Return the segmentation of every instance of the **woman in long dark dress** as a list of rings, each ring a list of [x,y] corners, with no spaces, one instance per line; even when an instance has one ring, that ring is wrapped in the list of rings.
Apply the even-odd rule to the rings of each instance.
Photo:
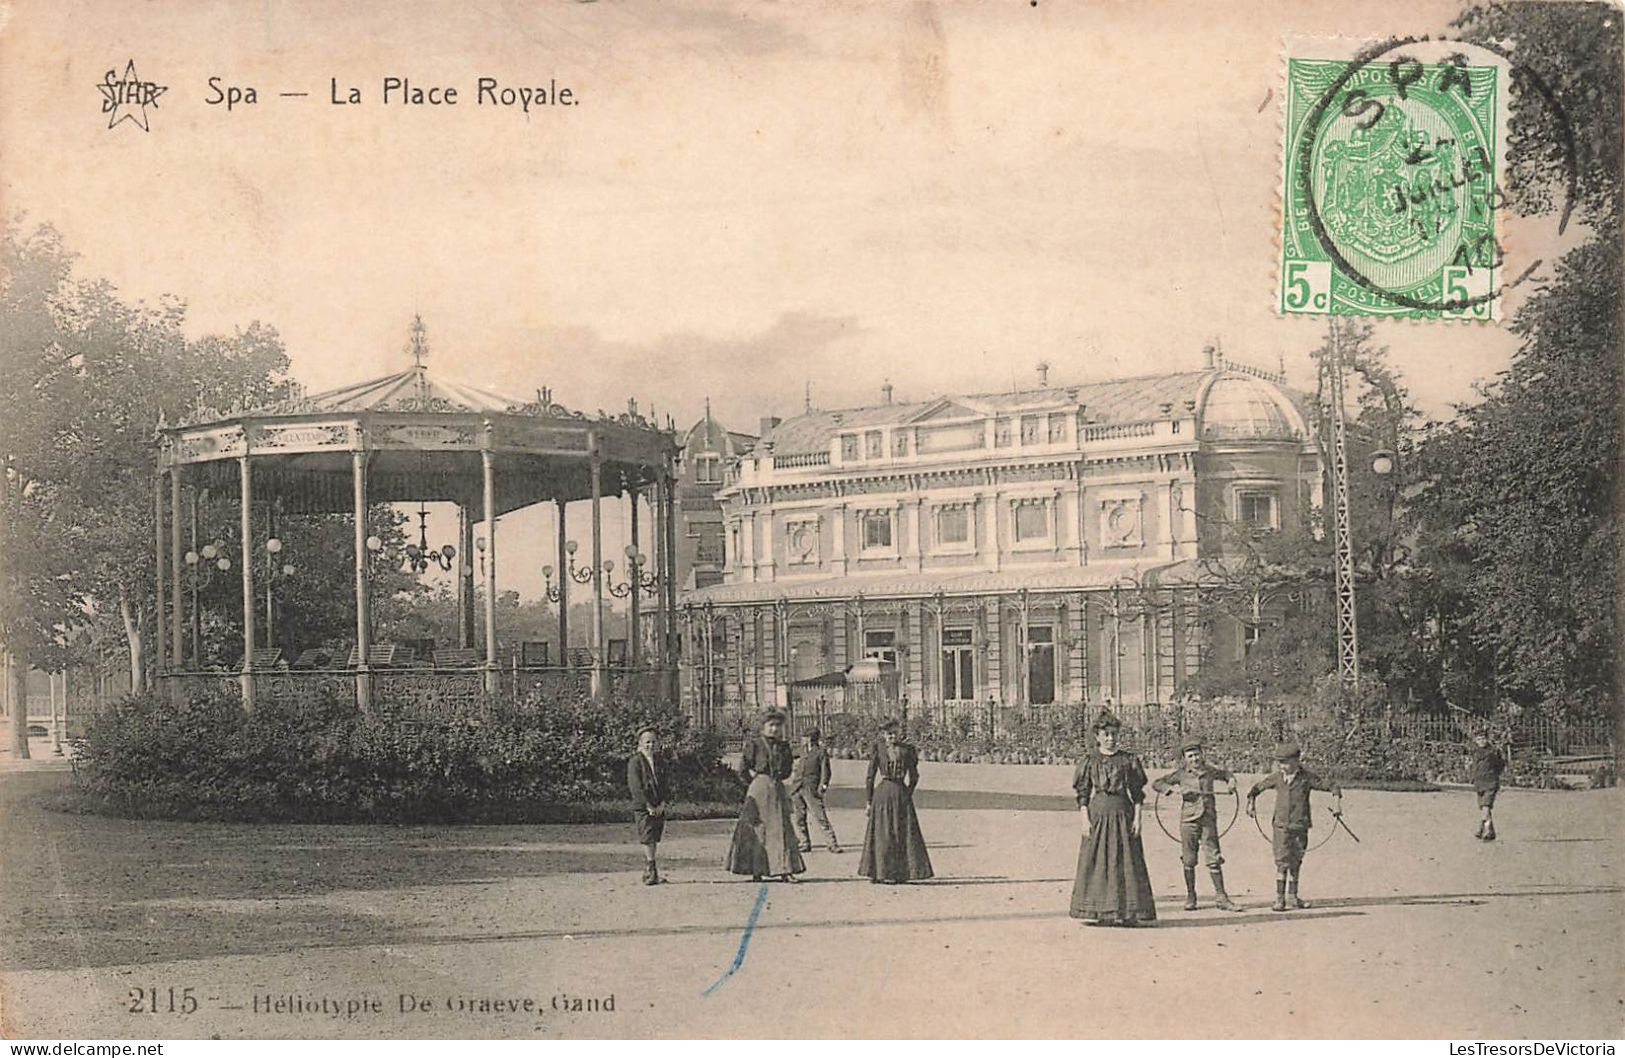
[[[784,714],[774,711],[764,717],[761,736],[747,741],[742,754],[741,771],[750,784],[727,856],[726,867],[732,873],[751,876],[756,882],[766,875],[777,876],[788,882],[798,881],[794,876],[806,870],[792,826],[790,800],[782,782],[792,774],[793,754],[790,744],[783,738]]]
[[[872,752],[866,779],[867,807],[867,827],[858,873],[876,883],[894,884],[933,877],[933,870],[917,817],[912,795],[919,782],[918,755],[914,747],[899,740],[897,722],[888,720],[881,728],[882,740]]]
[[[1085,757],[1076,770],[1074,784],[1078,803],[1088,825],[1081,844],[1069,914],[1089,924],[1132,926],[1156,921],[1155,905],[1140,836],[1140,810],[1145,798],[1146,774],[1137,757],[1117,745],[1120,721],[1104,710],[1094,726],[1098,752]]]

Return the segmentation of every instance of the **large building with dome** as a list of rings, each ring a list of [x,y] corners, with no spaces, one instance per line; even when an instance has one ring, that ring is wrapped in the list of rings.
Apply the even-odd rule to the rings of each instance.
[[[910,402],[893,402],[889,385],[876,405],[838,410],[809,409],[784,421],[764,420],[761,437],[726,461],[715,493],[721,526],[720,584],[687,587],[679,601],[686,636],[684,695],[698,714],[795,702],[798,689],[836,687],[845,673],[882,673],[892,680],[889,695],[920,705],[1168,702],[1183,695],[1202,666],[1218,655],[1239,656],[1275,612],[1272,600],[1255,594],[1250,612],[1208,606],[1219,581],[1245,561],[1236,542],[1300,524],[1321,499],[1323,472],[1309,400],[1287,388],[1282,375],[1230,362],[1209,348],[1200,370]]]

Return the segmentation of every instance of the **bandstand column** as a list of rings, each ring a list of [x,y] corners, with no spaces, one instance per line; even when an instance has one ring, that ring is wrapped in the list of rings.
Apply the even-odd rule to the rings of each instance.
[[[566,525],[566,515],[567,501],[560,496],[556,501],[557,529],[557,560],[559,604],[558,628],[559,650],[559,663],[566,668],[570,667],[568,610],[569,606],[569,586],[573,579],[569,574]]]
[[[499,674],[497,660],[496,610],[496,569],[497,563],[494,473],[494,454],[490,447],[493,429],[488,421],[485,425],[486,446],[482,451],[482,487],[486,542],[485,587],[484,611],[485,642],[484,690],[488,694],[497,694]]]
[[[634,674],[639,669],[641,649],[640,608],[642,563],[629,563],[629,581],[631,589],[629,596],[628,663]],[[630,544],[636,553],[639,549],[640,542],[639,525],[639,514],[640,496],[638,482],[635,477],[629,485],[630,529]]]
[[[352,453],[355,583],[356,643],[357,658],[356,691],[358,707],[364,711],[370,709],[371,700],[370,645],[370,603],[368,549],[367,455],[360,445],[362,431],[357,427],[358,448]]]
[[[180,475],[178,469],[172,466],[170,470],[170,502],[169,525],[170,549],[170,592],[172,603],[170,636],[171,640],[170,656],[175,659],[177,668],[184,668],[184,613],[182,583],[182,513]]]
[[[676,611],[678,568],[676,556],[676,510],[675,477],[668,457],[663,467],[662,478],[664,486],[665,512],[663,528],[666,558],[663,585],[667,623],[666,663],[671,676],[671,693],[674,698],[677,694],[678,668],[682,654],[681,642],[677,637],[673,622]]]
[[[698,696],[696,690],[695,667],[692,660],[682,668],[686,671],[687,681],[687,689],[684,702],[688,705],[690,719],[699,722]],[[688,645],[687,656],[691,659],[698,658],[698,653],[694,644],[694,621],[691,607],[685,606],[682,618],[682,633]]]
[[[242,609],[244,658],[240,678],[242,690],[242,704],[245,711],[252,712],[255,705],[253,654],[255,647],[255,627],[256,609],[251,511],[253,498],[252,472],[250,457],[246,454],[239,457]]]
[[[654,521],[653,564],[655,579],[655,628],[653,644],[658,683],[658,693],[663,696],[670,694],[663,675],[671,662],[668,654],[667,631],[669,619],[666,608],[665,583],[667,568],[665,549],[665,490],[663,477],[657,476],[651,508]]]
[[[155,653],[155,689],[161,689],[164,684],[163,678],[168,667],[164,629],[166,609],[166,592],[163,557],[165,538],[165,522],[164,485],[166,472],[161,462],[154,480],[155,548],[155,583],[156,615],[154,641]]]
[[[474,544],[473,519],[467,503],[459,503],[458,581],[459,589],[459,626],[460,646],[467,651],[475,647],[474,602]]]
[[[607,688],[607,647],[603,591],[602,518],[602,465],[596,436],[592,441],[591,472],[592,506],[591,513],[592,525],[593,646],[593,664],[591,680],[591,693],[594,699],[603,699]]]

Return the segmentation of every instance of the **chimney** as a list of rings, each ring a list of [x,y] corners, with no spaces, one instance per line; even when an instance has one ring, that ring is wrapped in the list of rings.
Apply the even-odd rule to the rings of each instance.
[[[881,388],[883,403],[888,405],[893,403],[893,387],[888,379]]]
[[[1041,388],[1048,388],[1048,373],[1051,366],[1045,361],[1040,361],[1037,366],[1037,371],[1039,378],[1039,384]]]
[[[1203,352],[1203,370],[1213,370],[1215,367],[1216,348],[1211,344],[1204,347]]]
[[[781,422],[780,418],[772,416],[760,417],[759,424],[759,437],[766,437]]]

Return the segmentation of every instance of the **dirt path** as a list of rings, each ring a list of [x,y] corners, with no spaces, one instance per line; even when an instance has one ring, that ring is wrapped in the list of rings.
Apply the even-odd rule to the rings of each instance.
[[[675,823],[663,848],[670,885],[638,885],[637,854],[622,827],[375,828],[194,826],[73,817],[40,810],[29,797],[64,780],[57,774],[0,775],[0,957],[6,1034],[33,1037],[776,1036],[1619,1037],[1625,1022],[1625,896],[1620,889],[1620,790],[1562,794],[1507,791],[1497,812],[1503,841],[1476,843],[1471,794],[1349,793],[1349,817],[1364,843],[1339,836],[1308,859],[1303,888],[1314,909],[1276,915],[1269,850],[1243,817],[1225,843],[1232,891],[1249,907],[1241,914],[1181,911],[1177,847],[1147,827],[1146,846],[1162,920],[1155,930],[1087,930],[1065,916],[1079,829],[1064,796],[1066,769],[933,766],[921,818],[940,879],[927,885],[883,888],[853,878],[858,856],[813,852],[806,883],[760,887],[720,873],[727,823]],[[861,772],[843,761],[833,821],[849,846],[861,840]],[[732,974],[760,892],[767,893]],[[144,1012],[153,989],[160,1012]]]

